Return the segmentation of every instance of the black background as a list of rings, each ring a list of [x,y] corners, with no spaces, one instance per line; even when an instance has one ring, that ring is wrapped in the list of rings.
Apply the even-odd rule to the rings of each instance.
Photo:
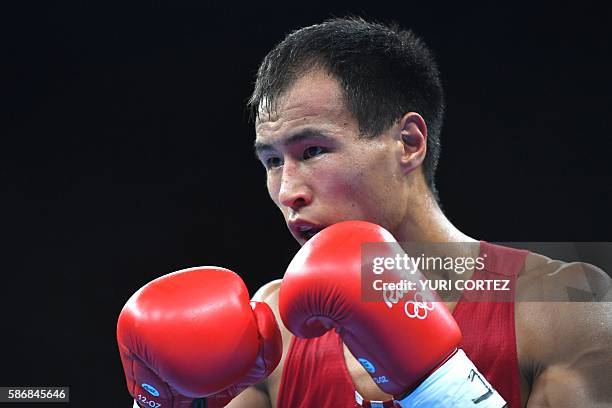
[[[130,406],[115,342],[115,322],[122,305],[137,288],[157,276],[193,265],[218,264],[239,272],[253,293],[261,283],[280,276],[297,248],[266,192],[263,170],[252,154],[254,132],[244,108],[257,66],[268,50],[290,30],[348,13],[386,21],[394,20],[420,34],[437,54],[448,98],[438,183],[445,212],[458,227],[473,237],[493,241],[610,241],[611,180],[609,156],[611,152],[610,91],[612,67],[608,11],[584,2],[552,6],[518,4],[479,6],[408,2],[385,3],[263,3],[214,5],[203,2],[164,3],[156,1],[125,6],[82,3],[23,3],[19,9],[0,9],[2,114],[0,144],[2,278],[0,293],[2,351],[0,385],[69,385],[73,406]]]

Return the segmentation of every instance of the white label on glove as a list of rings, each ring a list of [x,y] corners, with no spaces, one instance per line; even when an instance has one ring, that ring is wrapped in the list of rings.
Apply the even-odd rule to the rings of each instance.
[[[504,400],[477,369],[471,361],[460,348],[454,355],[433,373],[410,394],[402,400],[397,400],[396,404],[404,408],[423,408],[427,407],[454,408],[501,408],[507,404]]]

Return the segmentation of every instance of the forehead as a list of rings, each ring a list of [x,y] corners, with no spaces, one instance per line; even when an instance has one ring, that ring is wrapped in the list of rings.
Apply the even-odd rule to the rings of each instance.
[[[269,112],[260,109],[259,117],[256,123],[256,132],[258,138],[270,136],[278,132],[284,132],[296,126],[310,126],[315,125],[332,127],[337,126],[345,127],[356,122],[353,116],[346,107],[343,93],[338,81],[324,70],[319,69],[308,72],[298,78],[287,91],[279,97],[273,109]]]

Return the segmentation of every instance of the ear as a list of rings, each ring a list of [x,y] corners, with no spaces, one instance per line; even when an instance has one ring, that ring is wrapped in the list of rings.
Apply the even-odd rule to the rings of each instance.
[[[427,127],[423,118],[417,112],[407,112],[399,121],[399,141],[401,144],[401,153],[400,161],[402,169],[405,174],[420,166],[424,159],[427,149]]]

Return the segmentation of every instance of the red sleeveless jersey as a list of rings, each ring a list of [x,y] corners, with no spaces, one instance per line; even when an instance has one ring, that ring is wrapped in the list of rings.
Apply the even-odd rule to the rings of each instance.
[[[293,338],[285,360],[277,403],[278,408],[351,408],[358,407],[355,398],[355,388],[345,363],[342,340],[333,329],[322,336],[312,339]],[[475,365],[507,402],[510,408],[520,408],[520,385],[514,321],[514,302],[478,302],[466,301],[463,296],[455,307],[453,315],[463,334],[463,339],[460,346]],[[485,267],[480,270],[475,270],[472,279],[510,279],[510,296],[514,299],[516,278],[523,266],[527,251],[519,250],[481,242],[480,256],[485,258]],[[393,407],[392,402],[378,403],[370,403],[366,401],[363,407]]]

